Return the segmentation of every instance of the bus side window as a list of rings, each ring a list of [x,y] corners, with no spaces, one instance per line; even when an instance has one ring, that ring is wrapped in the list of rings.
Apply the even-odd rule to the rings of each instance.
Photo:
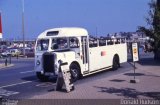
[[[99,46],[106,46],[106,40],[100,39],[99,42]]]
[[[115,45],[116,44],[120,44],[120,39],[116,39]]]
[[[75,37],[71,37],[73,38],[69,38],[69,40],[70,48],[79,48],[79,42],[77,38]]]
[[[125,39],[123,39],[125,38],[121,39],[121,43],[125,43]]]
[[[93,41],[91,40],[89,40],[89,47],[93,47]]]
[[[98,44],[97,40],[89,40],[89,46],[90,48],[95,47],[99,46],[98,45]]]
[[[113,45],[113,41],[112,40],[108,40],[107,43],[107,45]]]

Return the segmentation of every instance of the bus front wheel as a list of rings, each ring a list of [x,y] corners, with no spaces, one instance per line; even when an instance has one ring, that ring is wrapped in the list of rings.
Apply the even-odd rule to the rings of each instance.
[[[80,77],[80,68],[77,64],[73,63],[72,63],[70,67],[70,71],[72,80],[72,82],[76,82]]]
[[[37,78],[41,81],[43,82],[48,81],[49,76],[44,76],[46,75],[41,74],[41,72],[36,72]]]

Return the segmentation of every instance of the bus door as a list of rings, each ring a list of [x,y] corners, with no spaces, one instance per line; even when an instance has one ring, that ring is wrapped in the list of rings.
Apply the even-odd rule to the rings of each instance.
[[[88,53],[88,45],[87,38],[88,37],[84,36],[82,38],[81,36],[82,50],[82,56],[83,70],[84,70],[83,73],[85,74],[89,72],[88,65],[89,60]]]

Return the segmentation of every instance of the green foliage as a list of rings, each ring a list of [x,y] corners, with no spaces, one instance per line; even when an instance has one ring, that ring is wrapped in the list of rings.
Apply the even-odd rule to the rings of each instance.
[[[155,59],[157,58],[159,53],[160,53],[160,0],[152,0],[149,4],[150,9],[148,13],[149,15],[150,16],[146,18],[147,24],[151,27],[147,28],[146,28],[142,26],[138,27],[138,30],[142,32],[143,32],[153,40],[150,40],[150,43],[153,48],[154,53],[155,55]]]

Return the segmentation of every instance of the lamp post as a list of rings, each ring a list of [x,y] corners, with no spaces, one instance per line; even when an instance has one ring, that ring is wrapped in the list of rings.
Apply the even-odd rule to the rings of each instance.
[[[24,0],[22,0],[22,29],[23,41],[23,55],[25,58],[25,32],[24,27],[25,29],[24,24]]]
[[[2,26],[1,13],[2,13],[0,9],[0,42],[2,39]]]

